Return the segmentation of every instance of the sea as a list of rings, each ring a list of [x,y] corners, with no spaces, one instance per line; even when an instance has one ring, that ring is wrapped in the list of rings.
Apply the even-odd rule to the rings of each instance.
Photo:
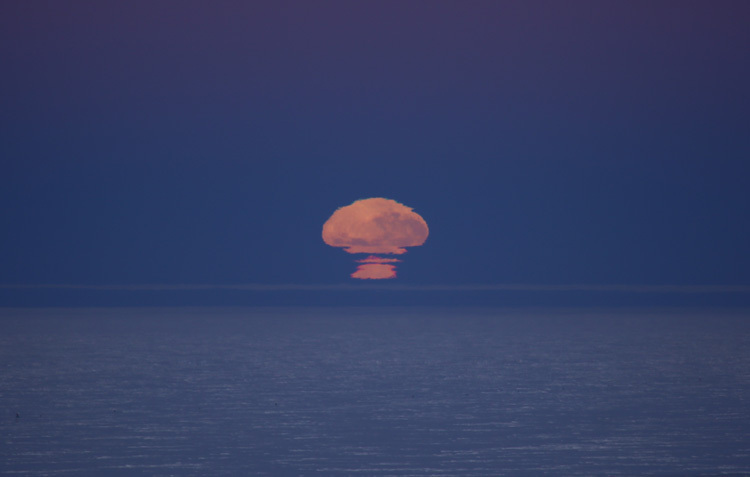
[[[750,475],[750,311],[746,309],[637,308],[588,308],[272,307],[264,308],[180,307],[126,308],[0,308],[0,469],[2,475],[67,476],[309,476],[643,476],[687,476]]]

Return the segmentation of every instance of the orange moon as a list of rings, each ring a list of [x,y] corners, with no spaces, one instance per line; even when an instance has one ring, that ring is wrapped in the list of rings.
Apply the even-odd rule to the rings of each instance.
[[[348,253],[402,254],[406,252],[406,247],[423,245],[429,234],[429,229],[423,218],[409,207],[393,200],[382,198],[371,198],[356,201],[350,205],[337,209],[323,226],[322,238],[326,244],[336,247],[344,247]]]
[[[370,198],[356,201],[350,205],[337,209],[323,226],[322,237],[325,243],[331,246],[344,248],[346,252],[353,254],[361,253],[372,254],[402,254],[406,252],[406,247],[420,246],[425,242],[429,234],[428,226],[424,219],[411,208],[393,200],[382,198]],[[363,260],[357,260],[361,264],[351,277],[361,279],[375,279],[396,278],[395,265],[389,264],[400,260],[371,256]]]

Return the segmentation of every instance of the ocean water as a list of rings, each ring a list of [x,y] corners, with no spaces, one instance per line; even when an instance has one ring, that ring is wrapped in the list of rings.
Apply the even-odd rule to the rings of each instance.
[[[256,475],[491,476],[560,475],[750,475],[750,313],[746,310],[647,310],[354,308],[161,308],[83,309],[0,309],[0,475]]]

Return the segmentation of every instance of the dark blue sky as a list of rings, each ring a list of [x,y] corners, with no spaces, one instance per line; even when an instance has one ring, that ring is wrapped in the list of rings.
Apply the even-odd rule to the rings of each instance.
[[[429,240],[403,257],[399,284],[535,283],[750,285],[750,195],[747,190],[750,162],[750,3],[742,1],[362,2],[41,2],[8,1],[0,5],[0,129],[1,185],[0,284],[285,283],[326,284],[350,281],[353,258],[322,243],[321,226],[336,208],[365,197],[388,197],[412,207],[430,224]]]

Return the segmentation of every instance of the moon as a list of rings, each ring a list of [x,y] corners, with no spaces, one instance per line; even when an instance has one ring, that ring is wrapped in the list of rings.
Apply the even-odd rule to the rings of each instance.
[[[323,225],[322,237],[324,242],[330,246],[343,248],[347,252],[351,254],[365,253],[371,256],[357,262],[362,263],[350,277],[360,279],[387,279],[396,277],[396,266],[390,263],[401,261],[397,259],[377,257],[377,254],[398,255],[406,253],[406,247],[422,246],[429,235],[429,229],[424,219],[411,208],[394,200],[383,198],[369,198],[356,201],[349,205],[337,209]]]

